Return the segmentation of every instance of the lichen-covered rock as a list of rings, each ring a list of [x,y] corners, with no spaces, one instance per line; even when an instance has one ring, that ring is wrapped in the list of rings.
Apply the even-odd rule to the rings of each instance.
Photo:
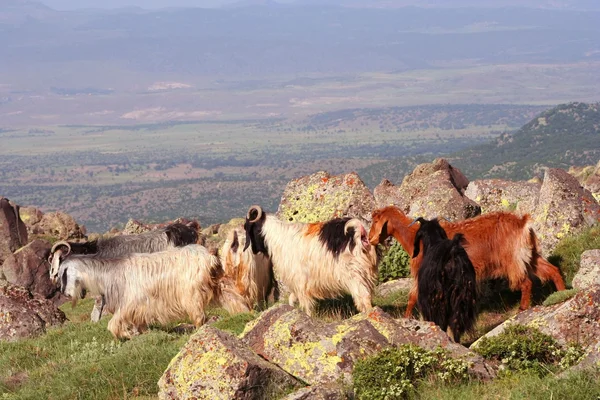
[[[288,183],[283,195],[276,216],[284,221],[295,222],[314,222],[325,221],[338,217],[357,217],[370,222],[375,200],[369,190],[357,174],[353,172],[348,174],[332,176],[326,172],[321,171],[314,174],[297,179]]]
[[[283,371],[258,356],[238,339],[232,335],[206,325],[191,337],[175,358],[171,362],[158,382],[159,388],[159,399],[205,399],[209,400],[226,399],[240,399],[247,400],[272,398],[286,392],[291,388],[300,387],[300,383]]]
[[[0,196],[0,266],[8,256],[18,249],[26,244],[28,240],[28,236],[27,229],[20,217],[20,207],[15,203],[6,198]]]
[[[600,338],[598,334],[600,330],[600,285],[595,285],[583,291],[578,292],[575,296],[562,303],[546,307],[534,307],[519,313],[483,336],[492,337],[501,334],[510,324],[520,324],[534,327],[556,339],[559,344],[564,345],[572,343],[577,343],[581,345],[589,356],[597,352],[600,345]],[[475,348],[481,339],[472,344],[471,348]]]
[[[407,291],[411,289],[413,282],[413,278],[401,278],[398,279],[379,284],[374,290],[374,294],[378,296],[385,296],[401,291]]]
[[[585,290],[595,285],[600,285],[600,249],[591,250],[585,251],[581,256],[580,266],[572,281],[572,286],[577,289],[581,290]]]
[[[151,230],[151,229],[148,225],[144,224],[137,220],[131,219],[129,219],[126,224],[122,232],[123,235],[135,235],[147,232]]]
[[[534,228],[541,242],[542,253],[546,258],[559,241],[566,236],[576,234],[585,228],[600,222],[600,206],[588,190],[584,189],[574,177],[562,169],[550,169],[546,170],[539,197],[538,203],[534,213]]]
[[[477,180],[470,182],[465,192],[466,196],[481,206],[482,213],[486,213],[498,211],[514,211],[524,214],[533,214],[537,205],[541,185],[540,183],[523,181],[516,182],[497,179],[488,179],[486,180]]]
[[[0,276],[4,276],[5,280],[12,284],[24,287],[32,292],[37,293],[46,298],[50,298],[56,294],[58,288],[50,281],[49,272],[49,264],[47,260],[51,245],[48,241],[37,239],[10,255],[0,267]]]
[[[446,334],[433,324],[406,320],[395,320],[379,308],[375,308],[369,313],[362,313],[344,321],[328,323],[312,319],[300,311],[285,305],[268,309],[256,320],[247,326],[242,338],[257,354],[311,385],[336,382],[340,379],[348,384],[351,380],[351,373],[356,360],[375,353],[388,346],[409,343],[414,343],[429,349],[434,349],[439,345],[449,350],[453,356],[461,357],[476,362],[471,370],[475,376],[488,378],[494,376],[493,370],[486,365],[481,358],[459,344],[452,343]]]
[[[600,161],[594,166],[578,167],[571,167],[568,172],[575,177],[584,188],[590,191],[597,201],[600,202]]]
[[[19,211],[20,211],[20,216],[22,220],[26,226],[29,234],[34,234],[34,228],[42,219],[43,215],[42,211],[35,207],[31,206],[21,207]]]
[[[86,237],[86,230],[84,226],[80,226],[74,219],[73,217],[68,214],[60,212],[53,212],[49,213],[43,214],[41,221],[33,227],[33,234],[50,236],[60,240],[82,239]]]
[[[283,398],[282,400],[345,400],[351,397],[339,385],[331,384],[310,386],[299,390]]]
[[[376,207],[379,208],[391,205],[396,205],[408,215],[414,217],[421,216],[426,218],[443,217],[452,220],[460,220],[480,215],[481,209],[479,205],[464,195],[469,182],[465,176],[458,169],[453,167],[444,159],[437,159],[430,163],[418,165],[411,174],[407,175],[400,186],[394,186],[391,182],[384,180],[374,189],[375,203]]]
[[[21,338],[30,337],[45,333],[46,329],[51,326],[62,324],[66,319],[65,315],[50,301],[37,294],[33,294],[23,287],[4,283],[6,284],[0,284],[0,340],[10,341],[14,341]]]

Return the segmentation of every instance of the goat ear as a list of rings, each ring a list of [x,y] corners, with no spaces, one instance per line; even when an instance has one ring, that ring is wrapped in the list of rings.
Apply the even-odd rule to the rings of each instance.
[[[236,230],[234,230],[233,233],[231,248],[231,250],[234,254],[235,253],[238,251],[239,245],[239,241],[238,234]]]
[[[368,234],[363,225],[361,223],[360,229],[361,237],[361,241],[363,248],[369,248],[370,246],[369,237],[368,239]]]
[[[412,258],[416,258],[418,255],[420,251],[420,243],[422,235],[421,231],[419,230],[415,236],[414,247]]]

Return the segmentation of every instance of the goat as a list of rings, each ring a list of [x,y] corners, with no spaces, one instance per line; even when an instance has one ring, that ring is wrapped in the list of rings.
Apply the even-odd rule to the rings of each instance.
[[[536,235],[531,225],[531,219],[529,215],[518,216],[508,212],[496,212],[453,223],[442,221],[441,224],[448,235],[463,234],[467,242],[465,249],[475,269],[478,282],[486,279],[501,278],[508,278],[511,290],[521,289],[520,311],[530,307],[532,285],[531,274],[536,276],[543,282],[551,279],[558,290],[565,290],[565,285],[559,269],[541,256]],[[412,257],[414,240],[418,228],[411,225],[412,220],[395,206],[389,206],[373,211],[372,216],[372,223],[369,235],[369,242],[374,245],[384,241],[388,237],[393,235],[408,253]],[[409,297],[405,317],[410,317],[418,296],[418,288],[414,282]],[[411,259],[411,275],[416,279],[422,256]]]
[[[179,247],[198,242],[198,222],[191,222],[187,224],[177,223],[155,230],[136,235],[123,235],[81,243],[61,241],[55,243],[50,250],[49,261],[51,265],[49,273],[53,283],[57,283],[60,263],[67,259],[75,257],[116,258],[135,253],[153,253],[175,247]],[[99,298],[96,302],[91,318],[96,323],[101,317],[105,303],[105,299]]]
[[[317,299],[335,298],[345,293],[351,294],[358,310],[364,312],[372,309],[371,294],[377,278],[377,256],[375,248],[367,241],[367,233],[363,225],[358,219],[340,218],[318,223],[289,223],[278,220],[275,216],[265,214],[260,206],[253,205],[249,208],[244,226],[247,238],[244,251],[251,245],[253,254],[262,253],[269,256],[280,280],[290,291],[289,304],[293,306],[296,300],[309,316],[311,316]]]
[[[238,301],[237,304],[228,304],[230,309],[240,309],[248,311],[240,295],[224,300],[220,291],[220,280],[223,275],[223,271],[218,255],[209,253],[203,246],[193,244],[183,247],[178,247],[155,253],[138,253],[118,258],[108,259],[89,257],[71,257],[60,264],[59,271],[61,293],[71,297],[74,304],[87,293],[103,296],[106,300],[106,308],[114,315],[108,324],[108,329],[116,339],[129,338],[134,334],[144,332],[151,323],[165,324],[188,316],[197,328],[205,322],[205,308],[213,299],[221,302]]]
[[[225,276],[230,278],[234,281],[236,290],[245,298],[249,307],[252,308],[256,303],[261,307],[267,306],[269,294],[273,292],[274,300],[277,301],[279,296],[278,287],[274,277],[273,266],[268,256],[261,253],[255,254],[249,249],[243,249],[242,242],[246,243],[246,236],[244,232],[235,228],[230,231],[221,251],[221,261],[225,272]]]
[[[454,234],[453,240],[449,240],[444,230],[436,219],[429,221],[419,217],[415,222],[419,222],[420,226],[415,237],[413,259],[419,255],[421,241],[423,249],[423,258],[417,275],[418,289],[418,305],[423,318],[428,321],[432,321],[444,331],[449,331],[449,335],[457,342],[465,331],[471,330],[476,320],[476,308],[477,293],[476,274],[473,266],[461,243],[465,240],[461,233]]]

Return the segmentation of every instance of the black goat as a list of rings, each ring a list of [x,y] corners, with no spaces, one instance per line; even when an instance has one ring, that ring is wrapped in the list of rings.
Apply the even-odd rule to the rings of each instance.
[[[464,240],[462,233],[455,234],[452,240],[448,239],[447,234],[436,219],[429,221],[419,217],[415,222],[420,222],[420,227],[416,234],[414,246],[413,259],[419,255],[421,241],[423,245],[423,260],[417,276],[418,288],[418,306],[424,319],[433,322],[446,332],[450,328],[449,336],[451,335],[455,342],[459,342],[461,335],[472,328],[476,320],[477,287],[475,270],[463,246]]]

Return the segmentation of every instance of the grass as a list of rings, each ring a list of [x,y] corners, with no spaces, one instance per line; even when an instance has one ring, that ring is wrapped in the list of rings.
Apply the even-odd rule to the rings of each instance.
[[[573,289],[566,289],[568,290],[559,291],[552,294],[546,298],[543,303],[544,306],[549,306],[564,302],[565,301],[573,297],[578,291],[579,290]]]
[[[600,226],[597,225],[586,229],[581,233],[577,235],[566,237],[559,242],[552,254],[548,259],[549,261],[560,268],[564,276],[567,285],[571,285],[573,277],[579,269],[581,254],[587,250],[600,248]]]

